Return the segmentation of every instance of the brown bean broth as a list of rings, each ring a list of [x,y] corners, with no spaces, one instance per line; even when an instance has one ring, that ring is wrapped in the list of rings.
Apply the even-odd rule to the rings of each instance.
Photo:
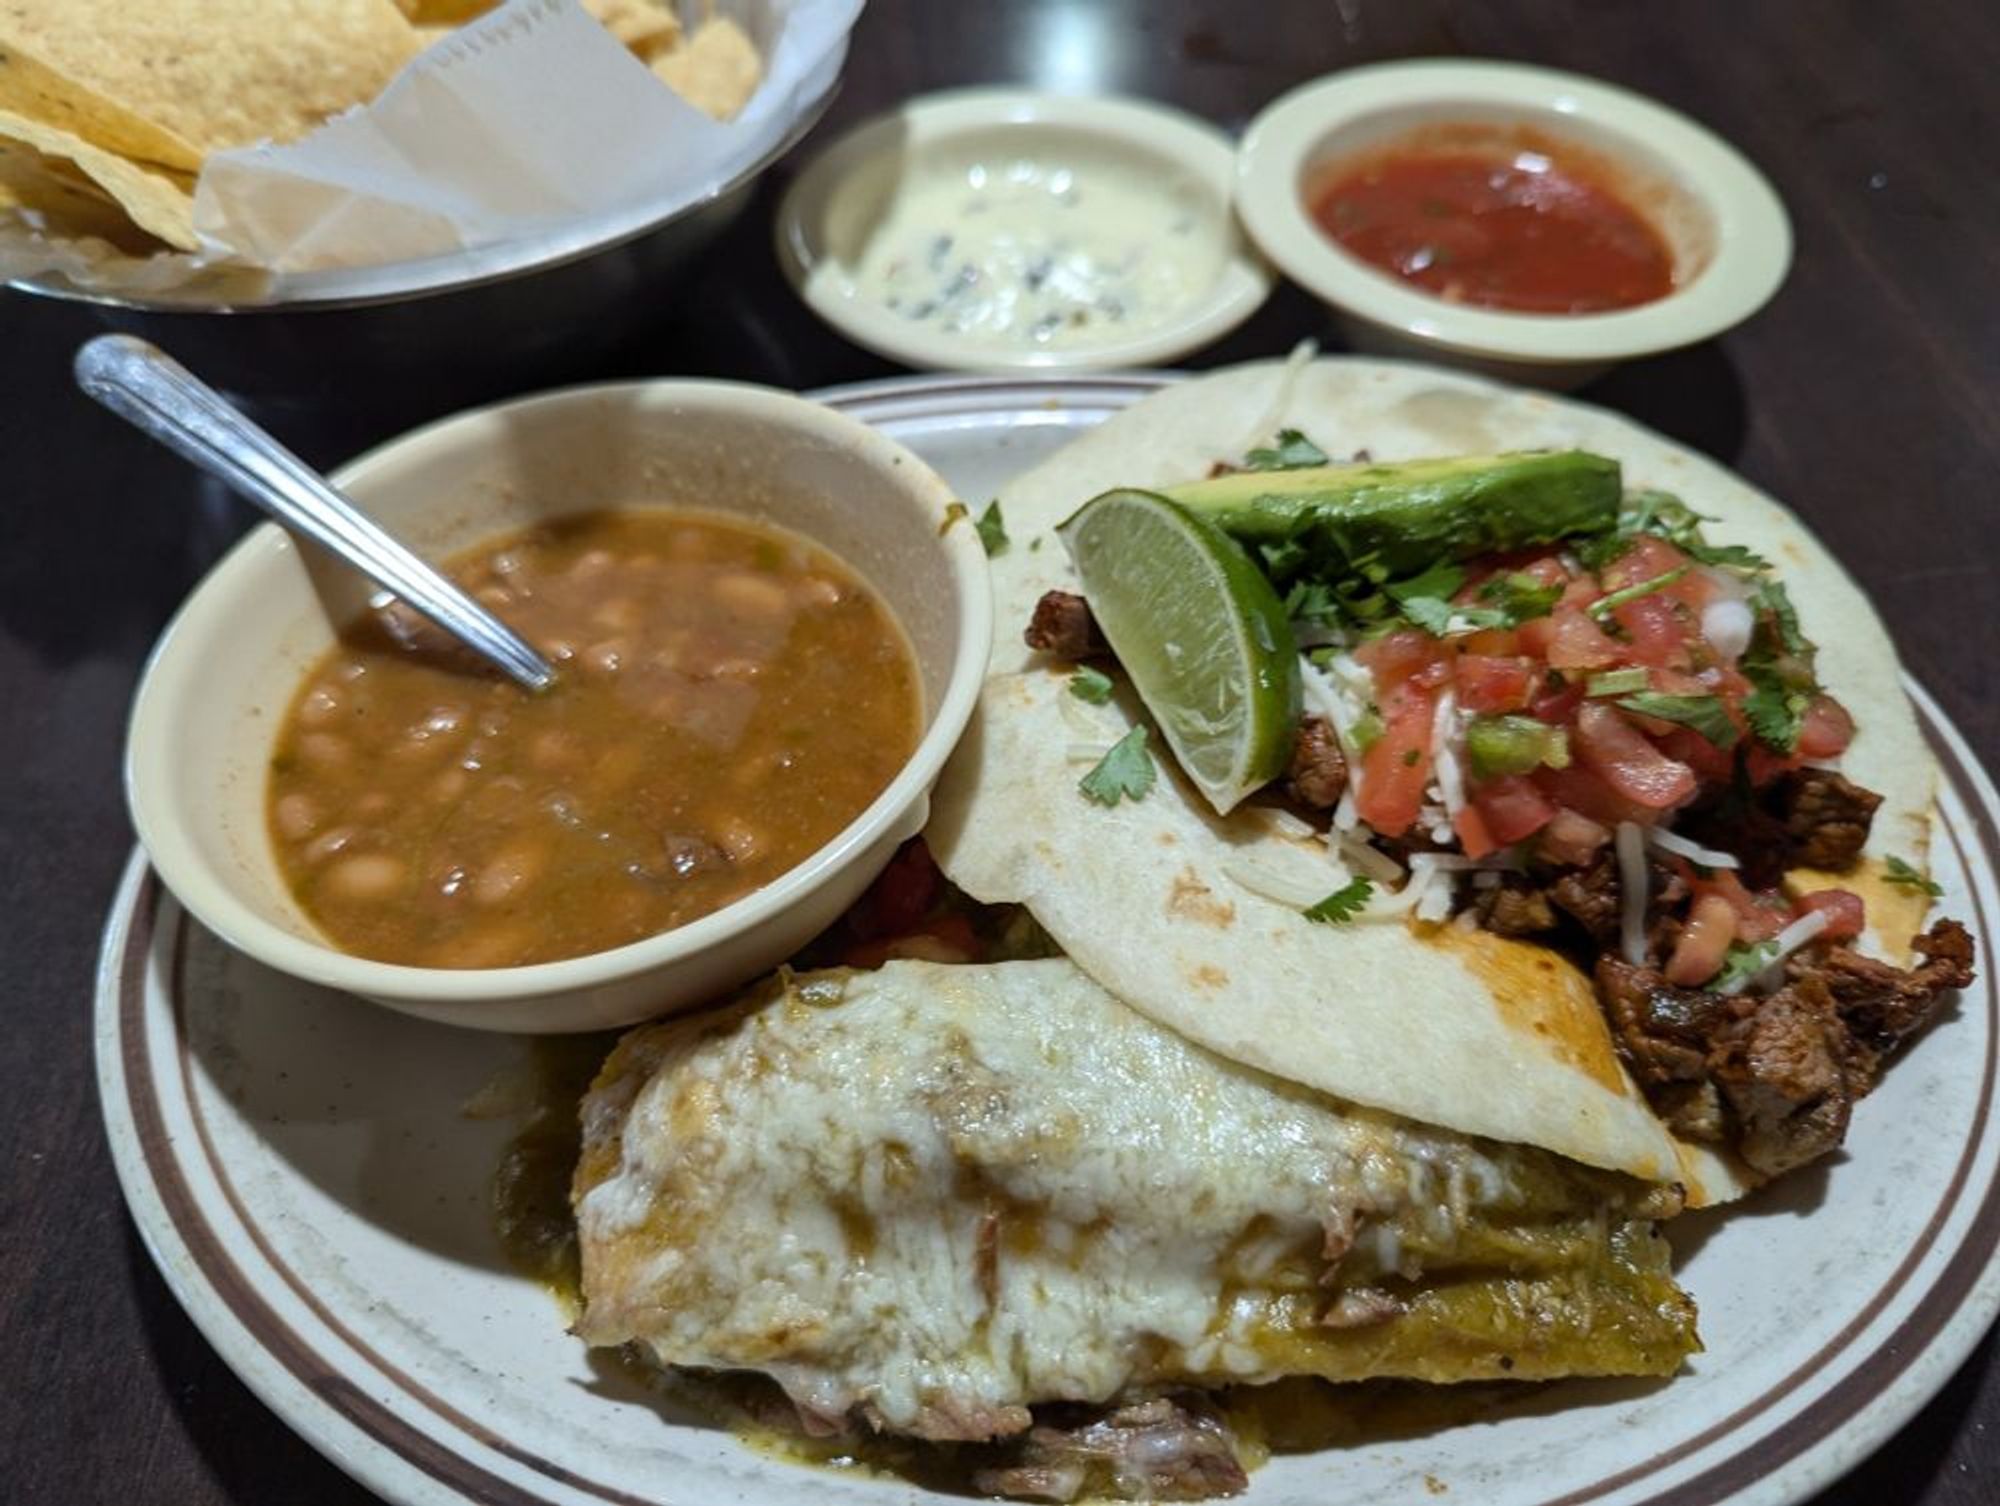
[[[337,947],[369,958],[434,967],[508,966],[578,956],[634,941],[706,915],[787,871],[839,833],[887,785],[915,748],[923,708],[913,653],[891,613],[849,567],[799,537],[733,517],[680,509],[634,508],[583,514],[489,541],[449,563],[448,572],[558,665],[556,687],[534,697],[476,667],[435,629],[397,605],[357,620],[308,675],[283,720],[272,759],[266,804],[274,852],[297,901]]]

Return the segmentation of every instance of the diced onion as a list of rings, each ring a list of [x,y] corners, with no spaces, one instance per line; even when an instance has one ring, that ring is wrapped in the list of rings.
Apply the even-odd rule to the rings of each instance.
[[[1644,839],[1640,826],[1631,822],[1620,822],[1617,827],[1614,842],[1619,869],[1622,901],[1620,923],[1621,953],[1625,961],[1634,966],[1643,966],[1646,956],[1645,920],[1649,896],[1649,876],[1644,854]]]
[[[1448,689],[1439,699],[1433,719],[1432,744],[1435,770],[1443,806],[1448,817],[1455,818],[1465,805],[1465,789],[1462,771],[1456,748],[1457,724],[1455,695]]]
[[[1723,597],[1712,601],[1703,609],[1701,623],[1703,637],[1725,661],[1732,663],[1738,660],[1748,647],[1755,628],[1755,615],[1745,602],[1733,598]]]
[[[1417,919],[1429,922],[1440,922],[1449,918],[1455,899],[1454,886],[1448,882],[1440,885],[1434,883],[1420,899],[1414,909]]]
[[[1316,828],[1293,812],[1282,808],[1273,806],[1254,808],[1258,816],[1274,834],[1297,839],[1309,839],[1318,836]]]
[[[1739,860],[1729,853],[1707,848],[1665,829],[1655,827],[1645,830],[1646,841],[1662,851],[1682,857],[1702,867],[1734,870],[1740,868]]]
[[[1348,781],[1335,808],[1332,819],[1333,830],[1340,833],[1352,833],[1359,825],[1358,799],[1356,794],[1357,770],[1350,764]]]
[[[1717,597],[1747,602],[1753,593],[1754,588],[1744,577],[1733,571],[1711,566],[1698,566],[1695,573],[1710,584]]]
[[[1386,884],[1393,884],[1404,880],[1406,870],[1391,858],[1373,847],[1358,832],[1342,838],[1337,845],[1338,854],[1348,865],[1373,880]]]

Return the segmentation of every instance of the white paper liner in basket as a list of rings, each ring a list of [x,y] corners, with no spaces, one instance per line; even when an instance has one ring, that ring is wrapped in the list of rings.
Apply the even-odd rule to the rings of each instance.
[[[55,276],[87,292],[148,298],[280,302],[380,296],[471,281],[615,242],[712,197],[782,148],[837,76],[862,0],[718,0],[715,9],[741,23],[765,59],[764,79],[736,120],[717,122],[683,102],[572,0],[512,0],[422,52],[378,97],[290,145],[250,147],[210,157],[197,184],[194,215],[203,250],[134,259],[100,242],[64,242],[16,228],[0,234],[0,277],[15,280]]]

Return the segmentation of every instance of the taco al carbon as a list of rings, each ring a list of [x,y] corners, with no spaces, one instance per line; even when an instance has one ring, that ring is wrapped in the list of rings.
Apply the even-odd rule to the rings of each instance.
[[[1659,1181],[1681,1180],[1697,1205],[1724,1199],[1838,1145],[1852,1103],[1941,992],[1969,980],[1970,940],[1951,921],[1922,932],[1933,766],[1898,682],[1894,648],[1859,589],[1791,514],[1718,467],[1627,422],[1579,405],[1395,364],[1341,360],[1249,367],[1166,390],[1091,433],[1001,495],[1013,547],[995,562],[1000,639],[1089,651],[1078,579],[1054,531],[1092,497],[1119,487],[1163,492],[1232,531],[1283,594],[1306,653],[1307,704],[1288,798],[1218,811],[1170,766],[1145,798],[1106,808],[1078,796],[1073,749],[1118,744],[1149,712],[1127,685],[1099,707],[1069,695],[1068,665],[1028,646],[997,659],[978,723],[941,785],[930,839],[947,874],[979,900],[1024,902],[1082,969],[1140,1010],[1222,1054],[1359,1104]],[[1346,496],[1410,460],[1505,451],[1582,452],[1561,472],[1614,488],[1594,519],[1508,538],[1497,492],[1472,489],[1478,527],[1365,527],[1294,505],[1300,492]],[[1370,462],[1356,470],[1214,477],[1287,430]],[[1329,924],[1357,909],[1373,875],[1375,923]],[[1427,494],[1470,461],[1420,468]],[[1315,447],[1296,437],[1265,454],[1277,466]],[[1338,884],[1346,904],[1311,904]]]

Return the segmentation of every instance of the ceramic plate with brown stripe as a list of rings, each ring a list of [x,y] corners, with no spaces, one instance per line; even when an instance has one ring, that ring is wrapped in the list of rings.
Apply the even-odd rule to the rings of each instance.
[[[424,1024],[292,981],[235,954],[192,922],[135,856],[107,927],[97,992],[96,1045],[105,1116],[126,1196],[152,1255],[188,1312],[244,1381],[329,1458],[390,1500],[405,1503],[663,1503],[910,1502],[923,1494],[903,1480],[796,1465],[752,1449],[570,1337],[555,1297],[509,1264],[493,1227],[492,1175],[520,1125],[491,1085],[520,1079],[531,1048],[521,1040]],[[1991,942],[2000,913],[2000,798],[1935,705],[1914,685],[1911,694],[1944,772],[1933,872],[1946,889],[1940,912],[1966,920],[1982,941],[1978,984],[1910,1049],[1857,1112],[1847,1152],[1740,1205],[1669,1226],[1708,1347],[1671,1383],[1589,1382],[1454,1392],[1451,1407],[1374,1408],[1336,1448],[1277,1458],[1253,1475],[1250,1502],[1378,1506],[1441,1495],[1492,1506],[1689,1506],[1717,1501],[1762,1506],[1802,1500],[1882,1442],[1941,1386],[2000,1309],[2000,1126],[1995,1121],[2000,1012]],[[965,497],[977,497],[1160,384],[1137,377],[1061,381],[909,379],[825,395],[925,455]]]

